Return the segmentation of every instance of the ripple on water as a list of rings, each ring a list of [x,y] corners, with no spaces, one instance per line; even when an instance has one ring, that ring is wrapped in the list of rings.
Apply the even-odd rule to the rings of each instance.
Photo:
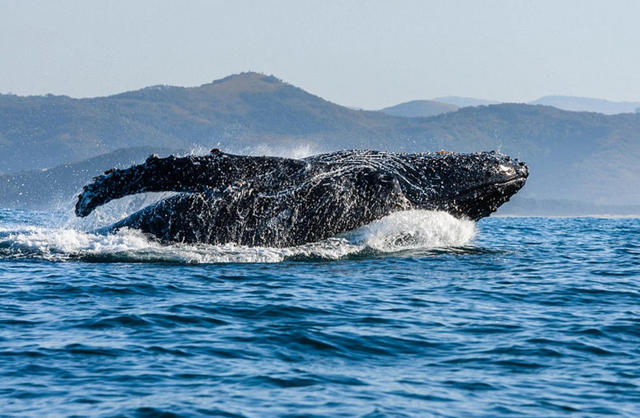
[[[592,219],[489,218],[474,225],[427,213],[397,217],[322,243],[293,249],[251,249],[229,246],[162,246],[132,231],[108,237],[78,231],[22,212],[17,215],[4,211],[0,228],[0,368],[3,378],[0,401],[7,415],[199,415],[256,416],[297,414],[307,416],[461,416],[518,414],[527,416],[582,415],[640,415],[640,327],[638,258],[640,221],[636,219]]]

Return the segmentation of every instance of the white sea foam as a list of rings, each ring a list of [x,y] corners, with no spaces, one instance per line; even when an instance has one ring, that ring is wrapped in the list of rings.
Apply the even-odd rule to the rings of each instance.
[[[77,259],[107,261],[151,262],[155,261],[189,263],[264,262],[268,263],[294,259],[319,259],[332,260],[372,253],[381,254],[420,249],[429,249],[464,246],[474,238],[476,230],[473,221],[459,220],[444,212],[420,211],[407,211],[393,214],[346,234],[319,242],[286,248],[247,247],[230,244],[224,245],[198,245],[178,244],[164,245],[136,230],[123,229],[114,234],[103,235],[79,229],[75,226],[50,227],[34,226],[10,226],[0,227],[0,251],[5,255],[17,257],[37,257],[57,261]]]
[[[474,221],[458,219],[445,212],[435,211],[412,210],[396,213],[371,223],[349,234],[352,241],[381,252],[387,252],[417,249],[425,249],[448,247],[457,247],[467,245],[475,236],[476,230]]]
[[[244,148],[241,150],[241,154],[261,156],[262,155],[276,156],[288,158],[301,159],[313,155],[321,153],[321,151],[315,144],[309,143],[299,143],[291,146],[286,146],[278,145],[280,146],[262,144],[251,147]]]
[[[297,142],[293,144],[259,144],[240,147],[234,146],[226,146],[220,143],[216,146],[225,152],[234,154],[256,156],[272,156],[299,159],[324,152],[317,144],[310,142]],[[206,155],[210,153],[210,149],[200,146],[194,146],[188,152],[180,154],[180,156],[195,155]]]

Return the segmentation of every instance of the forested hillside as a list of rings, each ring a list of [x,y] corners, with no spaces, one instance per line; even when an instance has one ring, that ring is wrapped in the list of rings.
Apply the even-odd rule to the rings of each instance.
[[[88,159],[123,148],[142,147],[149,149],[184,149],[221,147],[230,152],[257,150],[284,152],[305,147],[319,152],[348,148],[371,148],[407,152],[445,150],[463,152],[499,150],[520,158],[531,166],[531,178],[522,193],[525,197],[539,199],[564,199],[604,204],[640,205],[640,114],[609,115],[563,111],[553,107],[512,104],[469,107],[427,118],[396,117],[379,112],[354,110],[332,103],[273,77],[255,73],[242,73],[196,87],[157,86],[107,97],[83,99],[55,96],[22,97],[10,95],[0,95],[0,171],[6,174],[53,167]]]

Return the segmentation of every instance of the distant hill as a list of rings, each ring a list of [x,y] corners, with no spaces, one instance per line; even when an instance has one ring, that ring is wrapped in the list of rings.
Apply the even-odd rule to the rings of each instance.
[[[458,106],[453,105],[430,100],[416,100],[412,101],[406,102],[397,105],[381,109],[380,111],[389,115],[405,117],[428,117],[458,110]]]
[[[551,106],[561,109],[571,111],[576,111],[595,112],[605,114],[635,113],[640,112],[640,102],[618,102],[592,98],[565,96],[545,96],[529,103],[531,104],[539,104]]]
[[[456,96],[448,96],[444,97],[438,97],[431,100],[442,103],[454,105],[460,108],[464,107],[475,106],[483,106],[495,104],[499,104],[500,102],[482,99],[473,98]]]
[[[602,99],[570,96],[550,95],[529,102],[526,104],[551,106],[562,110],[582,112],[593,112],[611,115],[626,113],[640,113],[640,101],[611,101]],[[443,111],[436,113],[426,106],[424,114],[419,114],[419,111],[414,111],[410,105],[406,107],[410,110],[404,113],[402,109],[409,104],[422,102],[440,104],[448,104],[459,108],[472,106],[483,106],[503,103],[489,100],[454,96],[442,97],[429,100],[417,100],[382,109],[386,113],[405,117],[432,116],[439,113],[446,113]],[[395,108],[401,108],[396,112],[390,112],[386,110]],[[433,108],[437,111],[437,106]]]
[[[365,147],[369,144],[382,145],[394,128],[392,117],[381,113],[352,110],[329,102],[270,76],[254,73],[242,73],[193,88],[157,86],[107,97],[87,99],[75,99],[64,96],[40,96],[22,97],[10,95],[0,95],[0,172],[13,172],[30,169],[50,167],[67,162],[77,161],[122,148],[138,146],[156,146],[174,148],[187,148],[199,145],[208,146],[219,143],[241,147],[259,143],[289,144],[293,146],[307,140],[318,141],[330,148],[347,142]]]
[[[243,73],[192,88],[158,86],[102,98],[76,99],[60,96],[21,97],[0,94],[0,171],[6,173],[53,167],[84,160],[122,148],[145,147],[152,149],[187,149],[218,146],[229,152],[245,152],[299,156],[309,151],[316,152],[348,148],[371,148],[395,151],[433,151],[443,149],[462,152],[496,149],[523,159],[530,165],[532,174],[521,196],[533,199],[561,199],[601,204],[640,205],[640,114],[609,115],[565,111],[549,106],[518,104],[504,104],[469,107],[427,118],[396,117],[381,112],[354,110],[332,103],[272,77],[254,73]],[[44,184],[49,181],[39,173],[36,181]]]

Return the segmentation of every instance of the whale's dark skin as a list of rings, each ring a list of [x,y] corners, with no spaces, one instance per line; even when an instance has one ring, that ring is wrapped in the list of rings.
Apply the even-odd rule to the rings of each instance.
[[[528,169],[525,164],[500,153],[488,152],[470,154],[438,153],[406,154],[371,151],[343,151],[298,159],[231,155],[214,150],[211,155],[161,158],[152,155],[142,164],[119,170],[109,170],[84,187],[76,206],[77,216],[87,216],[98,206],[127,195],[146,192],[174,191],[180,193],[149,206],[114,224],[110,230],[126,227],[138,229],[165,242],[205,243],[214,244],[236,243],[241,245],[284,247],[322,240],[357,228],[394,212],[415,209],[442,210],[457,216],[476,220],[488,216],[522,187],[528,175]]]

